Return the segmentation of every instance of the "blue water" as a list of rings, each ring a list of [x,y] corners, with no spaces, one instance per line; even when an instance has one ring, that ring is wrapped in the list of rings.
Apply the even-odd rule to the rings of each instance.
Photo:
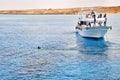
[[[120,20],[120,14],[111,14],[106,16],[108,16],[108,25],[112,25],[113,27],[111,31],[110,29],[106,36],[105,37],[101,39],[95,39],[83,38],[78,34],[75,31],[75,27],[78,20],[77,15],[0,15],[0,80],[120,80]],[[41,48],[39,51],[37,48],[39,45]]]

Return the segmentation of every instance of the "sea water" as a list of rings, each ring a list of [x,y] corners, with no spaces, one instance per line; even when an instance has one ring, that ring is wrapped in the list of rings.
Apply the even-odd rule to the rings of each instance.
[[[112,25],[112,30],[109,30],[105,37],[101,39],[95,39],[85,38],[81,37],[78,33],[75,32],[75,27],[77,24],[78,19],[78,15],[0,15],[0,80],[120,80],[120,20],[120,14],[111,14],[107,15],[108,19],[107,18],[108,25]],[[40,49],[37,49],[39,45]]]

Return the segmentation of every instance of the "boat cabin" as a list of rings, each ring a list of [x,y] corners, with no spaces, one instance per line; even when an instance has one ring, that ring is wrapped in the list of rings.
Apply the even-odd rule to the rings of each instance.
[[[80,17],[82,18],[79,18],[78,25],[80,27],[95,27],[100,26],[98,27],[102,26],[106,26],[107,18],[106,19],[106,15],[105,13],[103,17],[101,13],[97,15],[97,13],[96,15],[94,11],[92,11],[92,12],[85,15],[84,14],[84,18]]]

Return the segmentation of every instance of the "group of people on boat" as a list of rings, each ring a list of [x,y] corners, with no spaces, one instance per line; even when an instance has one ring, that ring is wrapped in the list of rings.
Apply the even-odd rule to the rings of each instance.
[[[102,14],[100,13],[97,17],[97,19],[102,18],[105,20],[103,21],[102,20],[97,22],[95,13],[93,16],[94,20],[94,26],[96,26],[96,22],[97,24],[98,22],[99,26],[102,26],[102,24],[104,21],[104,26],[106,26],[107,18],[105,13],[102,17]]]
[[[96,27],[96,22],[98,26],[102,26],[102,23],[105,27],[106,26],[107,18],[106,19],[106,14],[102,15],[101,13],[97,16],[95,12],[93,11],[90,12],[92,13],[86,14],[85,18],[89,19],[93,19],[93,21],[84,21],[80,20],[78,23],[78,25],[81,25],[79,26],[83,25],[90,26],[90,28],[92,23],[94,27],[95,25]],[[97,20],[101,18],[102,20]],[[103,20],[103,19],[104,19],[105,20]]]

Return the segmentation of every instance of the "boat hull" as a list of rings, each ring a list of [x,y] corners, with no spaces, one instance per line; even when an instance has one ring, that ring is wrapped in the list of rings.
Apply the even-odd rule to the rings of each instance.
[[[90,27],[82,28],[78,29],[80,28],[76,29],[79,34],[83,37],[96,38],[100,38],[104,37],[104,36],[107,32],[109,28],[110,30],[110,27],[102,26],[103,27],[99,26],[101,27]]]

